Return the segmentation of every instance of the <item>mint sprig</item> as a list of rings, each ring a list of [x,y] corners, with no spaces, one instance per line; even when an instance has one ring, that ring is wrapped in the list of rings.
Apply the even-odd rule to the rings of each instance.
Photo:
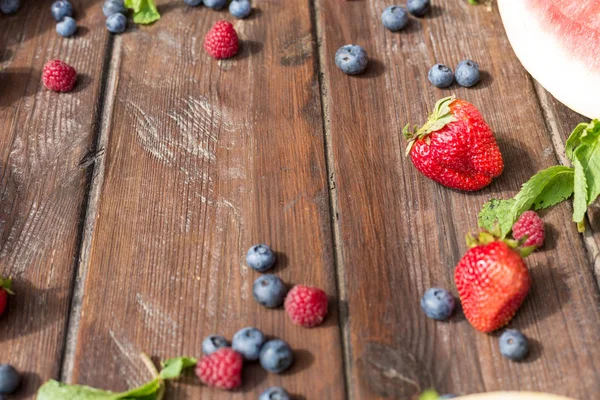
[[[135,23],[140,24],[150,24],[160,19],[160,13],[159,13],[154,0],[125,0],[124,4],[126,8],[133,10],[133,18]]]
[[[175,379],[179,377],[184,369],[194,366],[197,362],[196,358],[183,357],[173,358],[164,362],[162,369],[159,374],[149,357],[142,353],[141,357],[152,372],[155,378],[141,386],[128,391],[117,393],[105,390],[102,390],[82,385],[67,385],[54,380],[50,380],[41,386],[37,394],[36,400],[162,400],[164,393],[164,381],[170,379]]]
[[[506,237],[521,214],[529,209],[540,210],[557,204],[573,196],[573,220],[577,225],[579,231],[583,232],[585,228],[584,221],[588,206],[594,202],[600,194],[600,120],[595,119],[589,123],[583,123],[577,126],[570,136],[566,143],[566,155],[571,161],[574,167],[562,166],[554,166],[539,172],[523,185],[521,191],[512,199],[502,200],[492,199],[483,206],[478,218],[479,226],[487,230],[499,229],[502,238]]]

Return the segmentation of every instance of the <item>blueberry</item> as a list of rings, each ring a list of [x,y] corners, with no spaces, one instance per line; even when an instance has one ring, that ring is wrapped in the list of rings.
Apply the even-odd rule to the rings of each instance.
[[[360,74],[366,69],[368,61],[368,56],[366,52],[362,47],[352,44],[342,46],[336,53],[335,58],[336,65],[345,73],[351,75]]]
[[[276,339],[266,342],[263,346],[260,352],[260,356],[259,357],[262,368],[268,371],[279,374],[288,369],[293,364],[293,352],[287,343],[279,339]]]
[[[456,70],[456,80],[458,84],[464,87],[472,87],[480,81],[480,76],[479,65],[475,62],[471,60],[464,60],[458,63]]]
[[[20,0],[0,0],[0,11],[4,14],[13,14],[17,12],[19,10],[20,6]]]
[[[429,81],[435,86],[439,88],[445,88],[451,85],[454,79],[454,76],[451,69],[445,65],[438,63],[432,67],[429,71],[428,76]]]
[[[126,9],[122,0],[107,0],[104,4],[102,8],[103,12],[106,17],[108,17],[114,14],[119,13],[124,15],[127,14],[127,9]]]
[[[203,0],[204,5],[210,8],[214,9],[219,10],[225,7],[228,1],[226,0]]]
[[[54,2],[51,6],[51,13],[55,20],[58,22],[62,21],[64,17],[71,17],[73,14],[73,8],[71,4],[68,0],[59,0]]]
[[[249,0],[232,0],[229,6],[229,12],[237,18],[243,19],[249,15],[251,11],[251,5]]]
[[[258,400],[290,400],[291,398],[287,391],[284,389],[280,387],[271,387],[267,389],[260,395]]]
[[[500,351],[502,355],[512,360],[518,361],[524,359],[528,352],[528,341],[526,337],[520,332],[516,330],[512,329],[507,329],[501,336],[499,340]]]
[[[426,15],[430,11],[431,7],[430,0],[408,0],[406,5],[408,10],[413,16],[418,17],[422,17]]]
[[[233,337],[232,344],[232,348],[239,353],[243,355],[246,360],[255,361],[259,358],[259,354],[265,341],[265,336],[259,329],[248,327],[237,332]]]
[[[116,13],[108,17],[106,21],[106,26],[108,30],[112,33],[121,33],[125,31],[127,27],[127,19],[124,15],[120,13]]]
[[[195,7],[199,6],[204,2],[201,0],[184,0],[185,4],[187,4],[189,6]]]
[[[0,394],[9,394],[14,393],[17,389],[19,385],[21,380],[20,376],[18,372],[15,368],[8,364],[0,364]]]
[[[255,270],[259,272],[264,272],[270,269],[274,265],[275,261],[275,255],[268,245],[264,244],[259,244],[251,247],[247,252],[246,261],[249,266]]]
[[[223,336],[217,335],[210,335],[203,340],[202,345],[202,351],[205,355],[209,355],[215,352],[221,348],[229,347],[229,343]]]
[[[77,30],[77,25],[75,20],[71,17],[65,17],[61,22],[57,23],[56,28],[56,32],[60,35],[64,37],[69,37],[73,35]]]
[[[406,9],[400,6],[389,6],[383,11],[382,16],[382,22],[384,26],[388,29],[392,31],[399,31],[403,29],[407,26],[409,21],[409,17]]]
[[[254,283],[252,292],[255,300],[262,305],[268,308],[275,308],[281,306],[283,303],[287,292],[287,288],[283,281],[277,276],[270,274],[266,274],[256,279]]]
[[[430,288],[425,293],[422,298],[420,303],[423,310],[428,317],[437,320],[446,320],[452,313],[455,306],[455,301],[453,296],[446,290],[439,288]]]

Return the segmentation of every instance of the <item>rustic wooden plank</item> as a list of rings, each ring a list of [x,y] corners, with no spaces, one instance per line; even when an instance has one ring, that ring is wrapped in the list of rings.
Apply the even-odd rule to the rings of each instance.
[[[430,17],[413,21],[405,33],[388,33],[380,23],[381,12],[390,3],[382,1],[347,2],[319,0],[317,11],[321,60],[324,65],[325,118],[329,154],[333,161],[339,253],[343,301],[347,301],[349,316],[346,353],[351,362],[348,375],[351,399],[409,398],[430,385],[443,392],[466,393],[506,389],[528,389],[567,394],[581,399],[598,395],[600,377],[599,350],[600,320],[598,291],[580,236],[569,222],[570,210],[566,203],[543,214],[551,227],[546,248],[528,258],[534,284],[526,302],[510,326],[521,330],[532,339],[533,350],[525,363],[514,363],[501,358],[497,344],[498,335],[479,334],[459,314],[449,323],[437,323],[425,318],[419,307],[419,298],[428,287],[439,285],[455,290],[452,269],[466,249],[464,235],[477,227],[476,216],[482,204],[492,196],[510,197],[535,171],[558,163],[531,80],[511,51],[497,12],[489,13],[482,7],[473,7],[462,1],[437,1]],[[448,190],[421,176],[404,155],[405,142],[400,131],[406,122],[422,122],[437,99],[453,93],[479,106],[498,138],[506,163],[505,173],[488,188],[472,195]],[[438,61],[454,66],[464,57],[479,61],[485,73],[481,85],[471,90],[454,86],[447,90],[434,89],[427,81],[427,70]],[[347,43],[361,44],[371,56],[370,68],[362,76],[348,77],[336,69],[334,62],[335,50]]]
[[[251,286],[258,274],[248,269],[243,261],[248,247],[264,240],[280,253],[280,261],[275,270],[286,282],[320,286],[335,298],[335,279],[319,89],[312,39],[309,2],[292,2],[283,7],[277,2],[261,1],[250,19],[234,22],[243,42],[241,53],[233,59],[218,62],[209,58],[202,49],[203,36],[216,20],[230,17],[205,8],[172,7],[155,26],[135,28],[115,40],[113,66],[119,72],[114,84],[114,108],[104,161],[105,167],[88,267],[71,381],[118,390],[137,384],[148,377],[136,354],[144,351],[161,358],[184,354],[200,357],[202,337],[215,332],[231,337],[240,327],[255,326],[292,344],[298,358],[291,372],[278,377],[263,372],[256,366],[249,367],[243,389],[233,394],[202,388],[191,375],[168,392],[172,398],[257,398],[257,393],[276,383],[307,398],[344,399],[344,385],[340,336],[335,303],[324,327],[308,330],[292,326],[282,310],[264,310],[252,299]]]
[[[0,274],[13,276],[16,296],[11,297],[8,314],[3,317],[0,332],[0,351],[3,362],[9,362],[25,373],[24,387],[19,391],[19,398],[34,398],[34,392],[43,380],[59,377],[73,282],[76,270],[81,226],[80,219],[85,207],[89,179],[88,164],[80,164],[85,155],[94,148],[103,61],[108,36],[103,27],[104,19],[101,10],[89,8],[89,2],[74,1],[78,22],[82,28],[74,38],[63,39],[54,32],[55,22],[50,14],[48,2],[24,2],[19,13],[13,16],[0,15],[0,65],[4,68],[0,75],[0,156],[1,163],[0,228]],[[59,94],[46,90],[41,83],[41,71],[45,62],[54,58],[60,58],[76,67],[80,75],[79,82],[73,93]]]

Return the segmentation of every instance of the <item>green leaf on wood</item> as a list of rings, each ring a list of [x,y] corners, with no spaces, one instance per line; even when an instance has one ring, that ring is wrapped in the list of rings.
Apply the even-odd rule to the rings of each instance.
[[[155,4],[154,0],[125,0],[124,4],[127,8],[132,9],[134,14],[133,17],[135,23],[140,24],[150,24],[160,19],[160,14]]]

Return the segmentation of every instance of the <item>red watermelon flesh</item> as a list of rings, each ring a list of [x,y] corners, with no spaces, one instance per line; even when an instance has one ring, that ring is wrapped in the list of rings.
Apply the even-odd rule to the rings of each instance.
[[[580,113],[590,118],[600,117],[600,0],[497,0],[507,35],[516,54],[530,74],[560,101]]]

